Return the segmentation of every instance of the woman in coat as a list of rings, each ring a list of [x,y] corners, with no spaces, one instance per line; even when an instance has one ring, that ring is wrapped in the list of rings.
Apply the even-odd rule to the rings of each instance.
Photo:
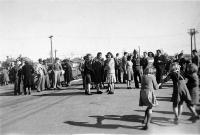
[[[102,54],[100,51],[97,55],[97,56],[93,61],[92,67],[94,71],[94,80],[97,90],[97,94],[102,94],[102,91],[100,91],[100,86],[102,85],[103,81],[103,76],[104,72],[103,74],[104,68],[104,60],[102,58]]]
[[[25,61],[25,64],[22,68],[22,72],[24,87],[24,92],[25,96],[27,93],[26,89],[28,89],[28,93],[30,96],[31,92],[31,88],[33,84],[33,76],[34,70],[32,65],[30,65],[28,61]]]
[[[153,69],[149,67],[148,67],[144,70],[144,74],[141,79],[141,84],[140,99],[139,106],[147,106],[147,108],[145,112],[145,115],[143,123],[146,125],[142,128],[145,130],[147,130],[150,122],[152,113],[152,109],[153,107],[158,105],[155,94],[154,95],[154,90],[156,90],[160,87],[159,86],[157,83],[155,76],[153,75],[154,73]]]
[[[73,78],[72,75],[72,67],[70,63],[68,62],[70,61],[65,60],[63,66],[63,70],[65,71],[64,74],[64,79],[66,83],[67,86],[70,86],[70,82],[71,82]]]

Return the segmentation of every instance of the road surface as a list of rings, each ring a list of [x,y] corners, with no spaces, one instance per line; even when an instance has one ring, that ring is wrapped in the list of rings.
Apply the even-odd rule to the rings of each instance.
[[[164,88],[156,91],[157,98],[160,105],[154,108],[152,122],[149,130],[145,131],[141,129],[142,125],[141,123],[143,118],[145,107],[139,107],[139,89],[126,89],[126,84],[116,84],[115,95],[109,95],[105,93],[101,94],[95,94],[96,90],[95,89],[91,90],[94,94],[90,96],[84,95],[84,92],[81,88],[80,82],[75,81],[69,88],[64,87],[60,90],[52,91],[54,90],[49,90],[38,93],[39,92],[33,92],[31,96],[13,96],[13,85],[5,86],[0,86],[0,134],[200,134],[200,122],[193,123],[187,119],[192,115],[184,104],[184,111],[179,125],[175,125],[173,122],[174,115],[172,111],[172,104],[170,101],[172,90],[171,83],[166,84]]]

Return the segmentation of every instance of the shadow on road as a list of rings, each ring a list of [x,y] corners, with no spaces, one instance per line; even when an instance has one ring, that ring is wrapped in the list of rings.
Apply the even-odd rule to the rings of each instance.
[[[0,93],[0,96],[14,96],[14,91],[10,91],[8,92]]]
[[[161,97],[157,96],[156,99],[159,101],[171,101],[171,97]]]
[[[152,111],[156,113],[169,114],[173,114],[174,115],[173,111],[160,111],[154,110]],[[186,115],[191,116],[191,113],[189,112],[183,112],[182,115]],[[141,112],[145,112],[145,110],[135,110],[133,111]]]
[[[102,124],[103,120],[113,120],[122,121],[131,122],[142,123],[144,117],[139,115],[121,115],[123,116],[117,115],[106,115],[104,116],[90,116],[88,117],[96,118],[96,122],[95,124],[91,124],[87,122],[83,122],[67,121],[63,123],[67,124],[77,126],[87,127],[100,128],[110,129],[123,128],[135,129],[142,130],[142,126],[132,126],[117,124]],[[151,122],[159,126],[168,126],[170,125],[158,124],[161,123],[169,123],[170,118],[160,117],[153,117],[154,121]],[[116,122],[119,123],[121,122]]]
[[[34,95],[32,96],[67,96],[80,95],[84,95],[84,92],[66,92],[64,93],[48,93],[44,94]]]
[[[120,116],[108,115],[104,116],[88,116],[91,117],[96,118],[96,120],[97,120],[95,124],[90,124],[87,122],[83,122],[67,121],[63,123],[76,126],[89,127],[97,128],[110,129],[116,129],[121,127],[122,128],[136,129],[141,130],[142,128],[142,126],[131,126],[116,124],[103,124],[102,121],[106,119],[109,120],[118,120],[122,119],[121,120],[125,118],[123,117],[124,118],[120,118]],[[141,120],[138,120],[143,117],[141,116],[135,116],[131,115],[134,116],[132,117],[139,118],[136,120],[141,122]],[[128,118],[127,116],[126,119]]]

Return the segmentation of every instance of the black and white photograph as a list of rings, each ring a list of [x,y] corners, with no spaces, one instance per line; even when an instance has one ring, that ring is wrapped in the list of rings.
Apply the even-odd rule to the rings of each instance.
[[[200,0],[0,0],[0,135],[66,135],[76,134],[99,135],[129,134],[162,135],[194,135],[200,134],[200,15]]]

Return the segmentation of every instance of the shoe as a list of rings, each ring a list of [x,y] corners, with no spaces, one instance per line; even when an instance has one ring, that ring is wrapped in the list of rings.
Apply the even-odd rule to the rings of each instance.
[[[104,92],[100,91],[97,91],[97,94],[102,94]]]
[[[108,94],[114,94],[114,92],[110,91],[109,90]]]
[[[146,130],[148,130],[148,126],[146,125],[141,129]]]
[[[87,93],[87,95],[92,95],[92,93]]]
[[[196,123],[196,121],[200,119],[200,116],[194,116],[192,120],[192,123]]]
[[[179,123],[179,119],[178,118],[174,118],[174,124],[178,125]]]

